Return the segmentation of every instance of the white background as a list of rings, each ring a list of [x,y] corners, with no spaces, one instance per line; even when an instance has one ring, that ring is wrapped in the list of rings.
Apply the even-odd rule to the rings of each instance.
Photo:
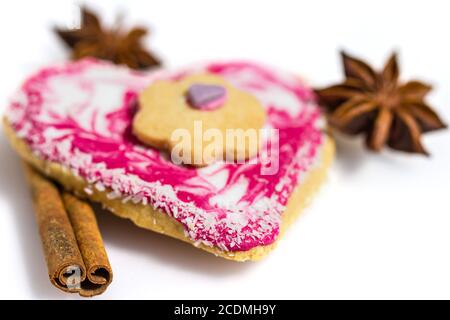
[[[361,149],[361,141],[339,139],[337,159],[331,168],[328,181],[313,203],[289,231],[276,250],[262,262],[241,264],[220,259],[177,241],[134,227],[130,222],[106,213],[99,214],[99,223],[114,272],[114,281],[102,298],[194,298],[450,298],[450,130],[427,135],[423,140],[433,157],[410,156],[388,151],[376,156]],[[449,5],[447,1],[241,1],[164,1],[97,1],[91,7],[100,10],[110,23],[117,12],[126,11],[126,24],[141,23],[153,27],[153,34],[146,40],[171,68],[206,59],[227,58],[249,58],[302,74],[312,85],[323,86],[342,79],[338,50],[342,48],[369,61],[379,68],[393,49],[399,50],[403,79],[414,77],[433,83],[435,89],[428,99],[446,121],[450,121],[450,84]],[[1,298],[51,298],[74,299],[78,296],[61,293],[50,285],[33,216],[29,193],[24,181],[18,159],[8,145],[4,135],[0,135],[0,252]],[[26,76],[40,66],[64,59],[66,53],[49,29],[55,24],[65,25],[74,19],[73,1],[18,1],[0,1],[0,100],[2,113],[10,95]]]

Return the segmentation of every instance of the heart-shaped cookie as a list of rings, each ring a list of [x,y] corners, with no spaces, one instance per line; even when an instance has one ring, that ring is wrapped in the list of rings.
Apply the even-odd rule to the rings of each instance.
[[[299,212],[321,181],[332,156],[332,144],[323,131],[324,119],[314,99],[313,92],[297,77],[252,63],[233,62],[198,65],[172,73],[161,71],[139,73],[104,62],[88,59],[43,69],[26,80],[12,100],[6,112],[5,127],[12,144],[23,158],[45,174],[57,180],[67,189],[101,203],[117,215],[131,219],[139,226],[183,240],[228,259],[240,260],[257,259],[265,255],[273,246],[283,230]],[[212,74],[224,79],[240,90],[256,97],[265,110],[265,127],[275,132],[275,136],[264,137],[272,146],[254,162],[241,164],[221,162],[202,168],[195,168],[176,165],[159,150],[143,145],[137,141],[131,130],[138,95],[156,81],[176,81],[198,73]],[[195,93],[195,101],[206,101]]]

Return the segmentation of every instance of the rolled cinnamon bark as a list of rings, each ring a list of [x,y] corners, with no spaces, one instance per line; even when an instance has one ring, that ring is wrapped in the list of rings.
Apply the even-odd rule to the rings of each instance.
[[[49,278],[52,284],[61,290],[68,292],[78,292],[81,296],[90,297],[104,292],[112,280],[112,272],[92,208],[86,203],[67,193],[63,194],[63,200],[57,187],[27,164],[24,164],[24,170],[32,191],[34,209],[48,269]]]
[[[78,243],[78,247],[82,255],[86,271],[86,280],[81,283],[81,288],[79,292],[80,296],[90,296],[97,295],[103,292],[112,281],[112,271],[110,265],[103,243],[94,212],[89,204],[64,191],[63,196],[63,201]]]

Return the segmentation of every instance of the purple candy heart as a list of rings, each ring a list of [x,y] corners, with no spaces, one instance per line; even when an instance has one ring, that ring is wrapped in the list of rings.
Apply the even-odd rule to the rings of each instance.
[[[222,86],[216,85],[194,84],[189,87],[187,94],[187,99],[191,107],[202,110],[213,110],[218,108],[223,105],[226,99],[227,94],[226,89]]]

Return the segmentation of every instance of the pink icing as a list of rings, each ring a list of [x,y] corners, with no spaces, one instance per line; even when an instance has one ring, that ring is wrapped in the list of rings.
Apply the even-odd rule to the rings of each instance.
[[[62,164],[74,173],[86,179],[91,186],[85,190],[89,194],[95,188],[101,191],[109,189],[108,197],[150,205],[164,212],[177,220],[184,226],[186,235],[196,242],[230,251],[247,250],[259,245],[271,244],[279,234],[281,216],[290,195],[316,161],[323,141],[320,125],[323,120],[310,89],[294,76],[269,69],[252,63],[240,62],[204,64],[185,69],[175,73],[161,71],[149,73],[140,73],[92,59],[45,68],[27,80],[12,100],[6,114],[18,136],[26,141],[37,156]],[[263,175],[260,168],[266,164],[259,160],[255,163],[239,164],[217,163],[202,169],[177,166],[170,162],[165,154],[140,144],[131,134],[131,121],[134,113],[137,94],[156,79],[179,79],[191,74],[206,71],[221,76],[240,89],[252,93],[261,101],[267,112],[267,126],[279,129],[280,148],[279,159],[279,169],[275,175]]]

